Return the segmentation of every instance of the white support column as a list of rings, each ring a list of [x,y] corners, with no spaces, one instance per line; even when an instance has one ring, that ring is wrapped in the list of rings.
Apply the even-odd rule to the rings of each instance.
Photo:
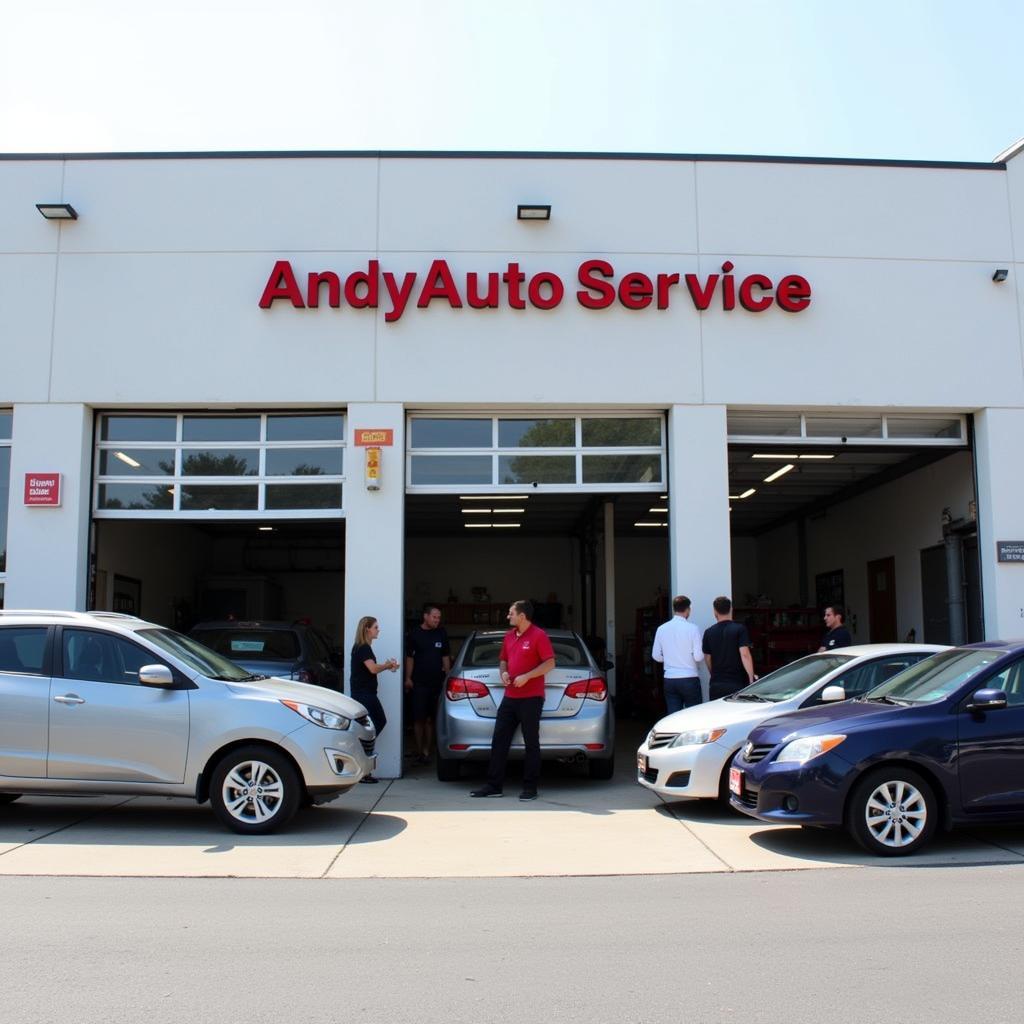
[[[692,604],[691,620],[703,630],[714,622],[712,602],[718,595],[731,595],[731,571],[726,410],[724,406],[677,406],[670,407],[668,427],[669,529],[672,596],[682,594],[690,597]],[[706,697],[707,681],[703,672],[703,685]]]
[[[993,640],[1010,640],[1024,635],[1024,563],[998,563],[997,556],[997,541],[1024,541],[1024,519],[1021,514],[1024,503],[1024,478],[1020,471],[1020,448],[1024,433],[1024,409],[987,409],[975,414],[975,449],[979,538],[979,556],[982,582],[985,638]]]
[[[604,549],[605,607],[606,611],[605,628],[605,637],[607,656],[614,664],[616,660],[616,618],[615,614],[616,602],[615,567],[614,503],[609,501],[604,503]],[[607,683],[610,693],[614,696],[616,692],[616,671],[614,667],[607,671]]]
[[[15,404],[13,414],[7,572],[5,600],[6,608],[40,608],[85,611],[87,598],[92,438],[92,412],[82,404]],[[26,473],[61,473],[61,503],[59,507],[29,507],[24,504],[24,485]]]
[[[348,405],[348,441],[345,494],[346,513],[344,639],[346,692],[349,687],[349,655],[359,619],[368,614],[378,619],[382,631],[373,649],[379,662],[393,657],[401,663],[398,672],[382,672],[378,677],[380,699],[389,722],[377,745],[378,773],[383,778],[397,778],[401,776],[404,634],[404,414],[400,403],[355,403]],[[382,448],[380,489],[372,492],[365,487],[365,449],[354,445],[355,431],[371,429],[392,429],[394,445]]]

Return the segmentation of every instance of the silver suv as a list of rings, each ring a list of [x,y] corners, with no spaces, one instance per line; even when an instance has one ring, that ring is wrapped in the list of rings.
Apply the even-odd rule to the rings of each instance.
[[[190,638],[137,618],[113,613],[0,610],[0,806],[27,794],[63,795],[108,794],[180,796],[210,802],[217,817],[234,832],[253,834],[270,832],[286,824],[301,804],[326,802],[349,789],[373,769],[375,732],[364,707],[346,696],[313,685],[253,675]]]

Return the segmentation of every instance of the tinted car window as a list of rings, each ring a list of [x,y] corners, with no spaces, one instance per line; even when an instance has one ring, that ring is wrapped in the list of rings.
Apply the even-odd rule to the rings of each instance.
[[[851,660],[851,656],[830,653],[809,656],[782,667],[732,695],[731,699],[747,695],[774,702],[778,702],[792,698],[826,674],[838,668],[847,661]]]
[[[470,640],[463,661],[464,667],[493,668],[498,666],[504,636],[497,637],[475,637]],[[561,637],[550,637],[557,667],[589,667],[590,663],[582,646],[575,638]]]
[[[42,674],[43,670],[47,631],[46,627],[6,627],[0,631],[0,672],[9,672],[35,674]]]
[[[871,690],[865,697],[872,700],[884,698],[912,703],[924,703],[943,699],[983,671],[987,667],[1007,654],[1006,650],[992,649],[954,649],[931,656]]]
[[[986,688],[1002,690],[1006,693],[1007,701],[1007,706],[1024,706],[1024,662],[1016,662],[984,684]]]
[[[860,666],[831,681],[830,685],[838,685],[844,688],[847,699],[860,696],[894,676],[919,660],[919,656],[910,655],[886,659]]]
[[[291,661],[298,658],[300,651],[299,638],[293,630],[227,629],[197,631],[194,635],[202,644],[229,658],[240,658],[246,661]]]
[[[151,653],[131,642],[112,635],[83,630],[64,628],[62,640],[64,674],[65,678],[130,685],[138,685],[138,673],[141,666],[159,663]]]

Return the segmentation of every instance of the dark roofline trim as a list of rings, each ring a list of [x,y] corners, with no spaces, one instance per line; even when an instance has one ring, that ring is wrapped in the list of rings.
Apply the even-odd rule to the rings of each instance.
[[[30,153],[0,154],[0,161],[86,161],[151,160],[250,159],[402,159],[589,160],[797,164],[979,170],[1006,170],[1006,162],[928,161],[912,160],[717,154],[625,153],[517,151],[314,150],[282,151],[258,151],[113,152],[81,153]]]

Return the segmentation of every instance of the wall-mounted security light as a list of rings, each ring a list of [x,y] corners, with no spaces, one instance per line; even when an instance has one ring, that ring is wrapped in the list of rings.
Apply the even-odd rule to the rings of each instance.
[[[519,204],[517,207],[517,220],[546,221],[550,220],[551,214],[551,205],[529,204]]]
[[[50,220],[78,220],[78,214],[70,203],[40,203],[35,206],[44,218]]]
[[[992,275],[992,280],[998,283],[1006,281],[1008,276],[1008,268],[997,268]]]

